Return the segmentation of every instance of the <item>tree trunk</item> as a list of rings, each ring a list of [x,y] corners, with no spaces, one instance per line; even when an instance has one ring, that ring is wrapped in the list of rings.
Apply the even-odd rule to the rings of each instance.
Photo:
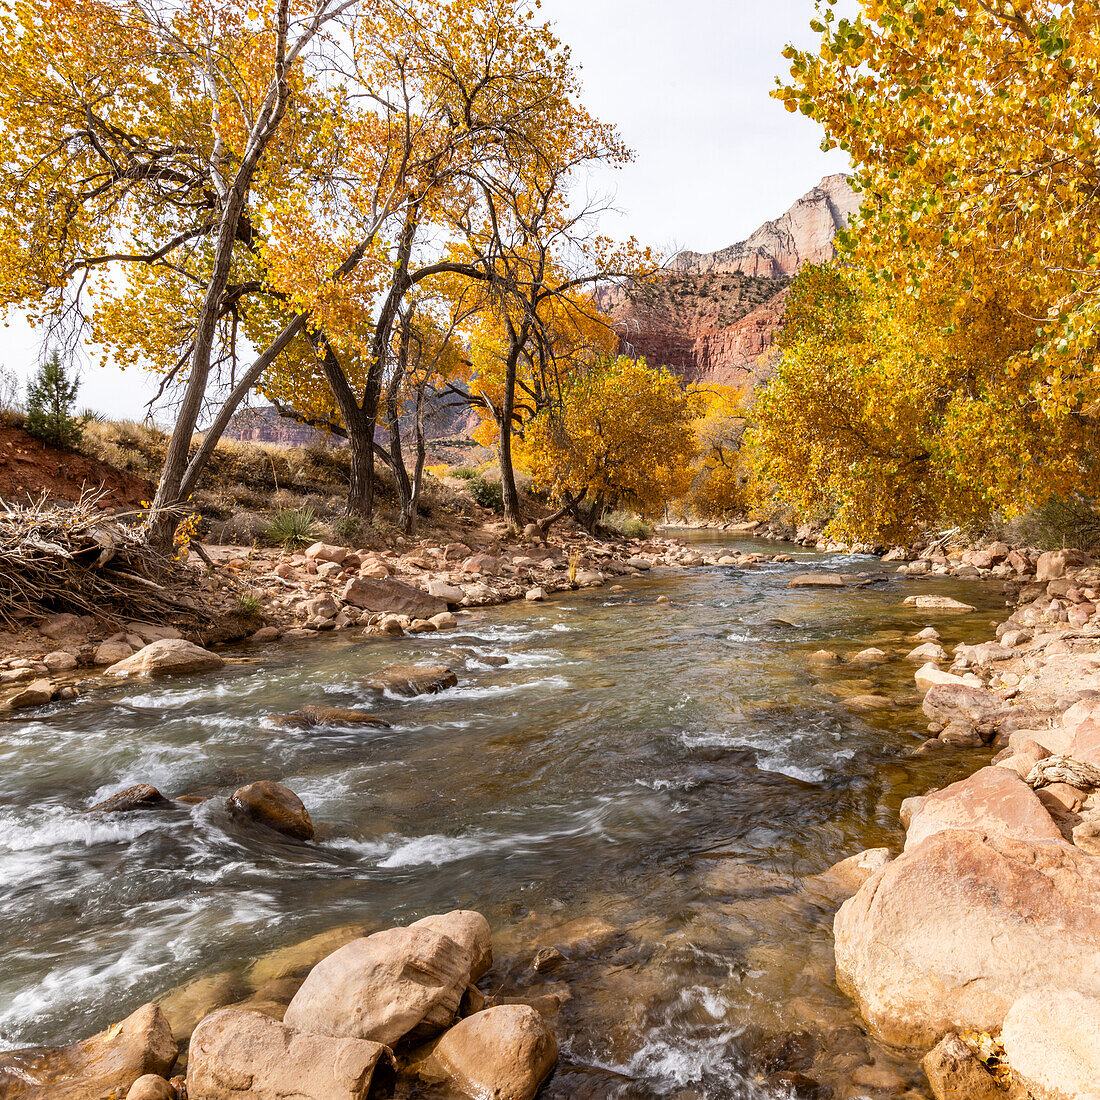
[[[375,473],[373,440],[366,439],[364,432],[348,430],[348,440],[351,463],[350,476],[347,500],[347,514],[369,519],[372,511],[374,477]]]
[[[505,523],[517,530],[522,530],[522,517],[515,479],[512,455],[512,422],[514,411],[516,377],[519,348],[514,345],[508,357],[499,429],[499,442],[498,449]]]

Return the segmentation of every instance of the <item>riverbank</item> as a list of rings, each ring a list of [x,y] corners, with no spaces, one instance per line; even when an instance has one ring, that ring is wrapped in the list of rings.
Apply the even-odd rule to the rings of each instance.
[[[940,669],[948,655],[931,640],[916,679],[925,692],[922,708],[936,737],[918,751],[941,750],[945,743],[987,745],[999,750],[990,763],[957,782],[906,801],[900,810],[907,837],[901,855],[881,864],[839,909],[835,922],[837,982],[855,1001],[873,1032],[892,1045],[930,1049],[923,1064],[936,1099],[960,1096],[984,1100],[1027,1094],[1035,1100],[1085,1100],[1094,1096],[1100,1076],[1100,781],[1100,627],[1095,600],[1100,592],[1100,571],[1076,550],[1039,553],[996,544],[955,557],[936,550],[900,569],[909,575],[1001,576],[1018,607],[985,644],[957,646],[949,671]]]

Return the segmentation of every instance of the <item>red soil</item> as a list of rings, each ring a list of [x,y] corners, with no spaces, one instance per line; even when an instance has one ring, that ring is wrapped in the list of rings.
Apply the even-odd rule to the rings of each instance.
[[[10,503],[24,503],[28,497],[37,498],[46,490],[55,499],[76,501],[85,489],[106,489],[108,494],[104,503],[113,507],[137,507],[142,500],[150,500],[154,491],[153,486],[143,478],[114,468],[100,461],[75,452],[55,447],[31,436],[22,429],[0,425],[0,497]]]

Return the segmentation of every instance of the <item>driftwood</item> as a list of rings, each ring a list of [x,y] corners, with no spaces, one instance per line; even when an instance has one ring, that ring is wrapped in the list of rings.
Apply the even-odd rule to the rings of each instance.
[[[1065,755],[1054,755],[1038,761],[1027,776],[1026,782],[1033,788],[1038,789],[1044,786],[1059,783],[1065,783],[1082,790],[1100,788],[1100,769],[1089,763]]]
[[[172,595],[173,588],[195,582],[192,571],[150,546],[144,537],[138,512],[108,515],[101,510],[103,492],[88,492],[75,504],[50,501],[46,495],[25,504],[10,504],[0,499],[0,621],[12,625],[50,613],[64,612],[110,620],[152,619],[185,610],[187,603]]]

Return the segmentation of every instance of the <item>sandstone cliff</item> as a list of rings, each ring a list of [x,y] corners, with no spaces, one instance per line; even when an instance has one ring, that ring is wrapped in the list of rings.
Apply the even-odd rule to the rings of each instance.
[[[760,227],[746,240],[712,253],[683,252],[672,260],[663,274],[647,286],[605,293],[600,302],[615,317],[624,353],[646,357],[653,364],[667,366],[691,381],[738,385],[756,381],[768,368],[761,358],[770,346],[781,321],[787,282],[803,263],[823,263],[834,256],[834,237],[858,206],[858,198],[844,175],[829,175],[778,218]]]

